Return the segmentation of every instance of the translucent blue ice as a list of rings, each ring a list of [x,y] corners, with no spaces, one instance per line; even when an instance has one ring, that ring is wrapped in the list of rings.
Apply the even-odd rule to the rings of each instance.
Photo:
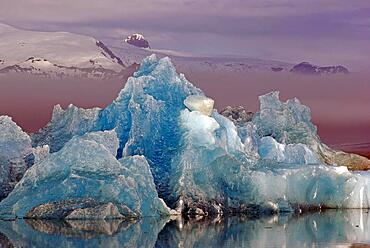
[[[31,140],[27,133],[23,132],[21,128],[7,116],[0,116],[0,200],[6,196],[10,192],[14,186],[20,179],[29,166],[32,164],[33,156],[33,150],[31,144]]]
[[[112,104],[103,109],[83,110],[70,105],[65,111],[57,106],[54,110],[52,121],[43,129],[32,137],[34,146],[48,144],[53,152],[71,153],[72,157],[75,150],[68,148],[75,143],[66,143],[71,139],[76,142],[75,134],[79,136],[93,131],[114,130],[118,136],[117,158],[143,155],[148,162],[158,194],[171,207],[183,212],[190,208],[200,215],[206,211],[247,211],[252,207],[258,206],[277,211],[289,211],[297,207],[370,207],[370,178],[368,173],[350,173],[346,167],[325,165],[324,156],[331,150],[320,141],[315,127],[311,122],[310,110],[296,99],[280,102],[278,92],[273,92],[260,97],[260,111],[255,114],[251,122],[235,125],[232,121],[218,114],[216,110],[210,111],[213,101],[206,101],[203,92],[187,81],[183,74],[178,75],[169,58],[158,59],[153,55],[144,60],[139,69],[128,81]],[[80,184],[90,188],[84,191],[80,195],[95,192],[89,182]],[[62,167],[55,175],[56,179],[66,171]],[[33,195],[44,190],[35,187]],[[98,154],[99,159],[103,159],[108,153]],[[60,190],[55,192],[57,197],[64,193]],[[119,167],[111,155],[112,164]],[[132,161],[132,169],[135,165],[141,161]],[[138,189],[149,187],[144,185],[138,185]],[[112,155],[114,146],[108,149]],[[22,205],[34,199],[29,198]],[[45,166],[48,162],[42,161]]]
[[[75,136],[60,150],[45,157],[41,162],[34,165],[26,172],[24,176],[7,198],[0,203],[0,215],[7,218],[24,217],[33,208],[46,203],[77,199],[93,199],[100,203],[114,203],[120,210],[120,206],[126,206],[137,216],[152,216],[169,215],[169,210],[162,200],[158,197],[148,163],[143,156],[129,156],[119,160],[116,159],[116,153],[119,143],[115,131],[106,131],[102,132],[94,132],[81,136]],[[124,216],[125,212],[120,212]]]

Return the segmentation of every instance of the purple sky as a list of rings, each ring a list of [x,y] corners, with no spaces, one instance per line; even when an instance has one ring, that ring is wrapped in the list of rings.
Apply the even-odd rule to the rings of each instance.
[[[150,40],[152,48],[177,50],[202,54],[230,54],[281,60],[293,62],[308,61],[319,64],[344,64],[354,70],[364,70],[370,67],[370,0],[364,0],[205,0],[199,1],[171,0],[131,1],[115,0],[1,0],[0,21],[18,27],[42,30],[61,30],[87,34],[115,44],[126,35],[133,32],[143,33]]]

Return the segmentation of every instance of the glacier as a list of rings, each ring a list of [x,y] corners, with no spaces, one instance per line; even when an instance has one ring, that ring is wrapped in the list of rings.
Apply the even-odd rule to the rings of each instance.
[[[9,196],[0,203],[1,216],[40,217],[47,207],[65,210],[62,217],[90,218],[93,212],[102,217],[148,216],[165,214],[212,215],[231,213],[268,213],[282,211],[292,211],[315,208],[370,208],[370,174],[362,171],[370,168],[370,161],[360,156],[333,150],[321,142],[315,126],[312,122],[309,108],[301,104],[297,98],[281,102],[277,91],[260,96],[260,110],[251,117],[234,121],[220,114],[213,107],[214,101],[187,80],[184,75],[177,73],[169,58],[158,58],[153,55],[144,59],[138,71],[130,78],[115,100],[105,108],[83,109],[70,105],[64,110],[58,105],[54,108],[51,122],[31,136],[36,162],[26,173]],[[118,184],[119,178],[124,177],[128,179]],[[55,216],[53,211],[47,215]]]

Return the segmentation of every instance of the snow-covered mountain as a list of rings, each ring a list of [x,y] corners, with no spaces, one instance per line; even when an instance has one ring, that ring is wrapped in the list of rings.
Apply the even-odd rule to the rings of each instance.
[[[90,78],[109,78],[121,75],[123,70],[133,64],[138,64],[146,57],[154,53],[160,58],[169,56],[176,67],[178,71],[187,73],[198,72],[204,73],[225,72],[290,72],[313,71],[317,74],[324,74],[340,73],[348,69],[340,67],[316,67],[309,64],[301,64],[294,66],[294,64],[275,60],[229,56],[202,56],[175,51],[150,49],[149,41],[142,35],[137,33],[130,35],[123,41],[108,41],[104,43],[91,37],[65,32],[43,32],[22,30],[0,23],[0,74],[19,73],[28,73],[53,78],[73,77]]]
[[[0,73],[28,73],[50,77],[75,77],[104,78],[118,75],[125,67],[121,59],[114,54],[105,44],[91,37],[65,32],[45,32],[21,30],[4,24],[0,24]]]
[[[121,57],[124,63],[128,65],[135,63],[140,63],[141,60],[154,53],[159,57],[170,57],[177,69],[182,72],[190,73],[195,71],[200,72],[270,72],[289,72],[309,75],[340,74],[350,73],[346,67],[340,65],[328,66],[319,66],[306,62],[304,62],[297,64],[275,60],[236,56],[227,56],[223,55],[217,56],[202,56],[195,54],[169,50],[164,50],[154,49],[149,46],[149,41],[140,34],[133,34],[124,39],[124,43],[109,42],[110,46],[114,53]],[[142,45],[143,42],[148,45]]]
[[[188,73],[193,71],[208,72],[220,72],[224,71],[237,72],[243,71],[248,72],[288,72],[293,66],[293,64],[281,61],[253,58],[226,56],[202,56],[166,50],[145,49],[137,47],[124,43],[119,44],[115,43],[110,45],[110,47],[114,53],[122,59],[123,63],[127,65],[135,63],[140,63],[141,60],[154,53],[159,57],[169,56],[176,67],[179,71]]]

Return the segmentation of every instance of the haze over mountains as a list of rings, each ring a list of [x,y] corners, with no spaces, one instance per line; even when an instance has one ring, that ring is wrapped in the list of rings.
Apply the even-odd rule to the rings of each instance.
[[[291,72],[308,75],[315,75],[348,73],[350,71],[343,66],[319,66],[313,65],[307,62],[303,62],[296,65],[286,62],[274,60],[255,58],[250,58],[234,56],[202,56],[167,50],[160,50],[150,49],[150,42],[143,36],[145,35],[135,33],[135,34],[130,35],[124,40],[126,44],[119,44],[119,46],[112,46],[112,50],[122,58],[125,60],[126,64],[140,63],[142,59],[154,53],[160,56],[170,56],[177,69],[181,71],[191,72],[192,71],[207,72],[224,71],[235,72],[239,71],[250,72]]]
[[[0,37],[1,41],[0,48],[0,73],[5,74],[25,73],[52,78],[72,77],[97,79],[104,78],[119,77],[124,69],[130,65],[140,63],[142,59],[155,52],[159,57],[170,56],[178,71],[190,72],[194,71],[201,72],[284,72],[292,71],[307,74],[307,70],[294,69],[294,65],[287,62],[264,59],[227,56],[201,56],[173,51],[151,49],[149,41],[141,34],[136,33],[128,36],[119,46],[110,46],[92,37],[64,32],[45,32],[22,30],[0,23]],[[342,73],[348,71],[347,69],[337,70],[337,66],[329,66],[326,74]],[[310,70],[311,74],[323,74],[314,70]]]

